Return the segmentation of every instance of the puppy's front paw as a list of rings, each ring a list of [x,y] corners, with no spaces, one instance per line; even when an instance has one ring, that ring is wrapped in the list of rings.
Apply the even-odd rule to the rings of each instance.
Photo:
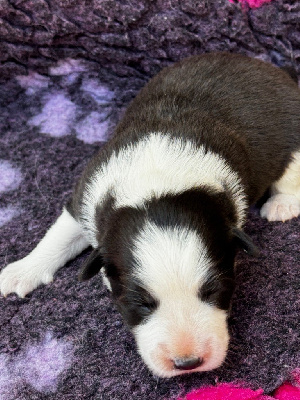
[[[35,259],[35,262],[28,257],[22,259],[9,265],[2,270],[0,274],[0,292],[4,297],[11,293],[15,293],[22,298],[39,286],[41,284],[47,284],[53,280],[53,275],[46,270],[45,266],[41,265],[37,265]]]
[[[269,198],[267,202],[262,206],[260,213],[263,218],[267,218],[269,222],[270,221],[280,221],[284,222],[285,221],[299,216],[300,212],[300,201],[296,197],[292,195],[282,194],[278,194]]]

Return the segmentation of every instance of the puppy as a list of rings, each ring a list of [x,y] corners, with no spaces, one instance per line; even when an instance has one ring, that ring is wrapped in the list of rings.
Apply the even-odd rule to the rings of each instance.
[[[300,93],[296,83],[286,72],[258,60],[239,55],[218,53],[191,57],[163,70],[144,87],[129,106],[112,139],[92,158],[75,188],[72,196],[61,215],[34,250],[25,258],[7,266],[0,275],[0,291],[5,296],[13,292],[22,297],[40,285],[51,282],[56,271],[90,245],[94,248],[83,265],[79,276],[81,280],[89,279],[101,270],[106,283],[126,323],[134,334],[139,352],[150,369],[158,376],[169,377],[189,372],[206,371],[219,367],[225,359],[229,340],[227,318],[234,286],[234,259],[239,247],[255,256],[257,249],[243,230],[249,205],[255,203],[270,187],[271,196],[261,209],[261,215],[271,221],[283,221],[299,216],[300,210]]]

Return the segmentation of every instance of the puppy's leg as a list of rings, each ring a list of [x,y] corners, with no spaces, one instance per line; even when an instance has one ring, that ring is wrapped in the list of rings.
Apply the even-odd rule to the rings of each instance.
[[[81,226],[70,214],[65,208],[61,215],[48,231],[41,241],[31,253],[24,258],[7,266],[0,274],[0,291],[4,296],[14,292],[23,297],[41,284],[46,284],[52,281],[54,273],[67,262],[83,251],[89,244],[83,233]]]
[[[293,159],[280,179],[272,185],[271,190],[272,195],[261,209],[261,216],[266,218],[270,221],[285,221],[298,216],[300,213],[300,150],[294,154]]]

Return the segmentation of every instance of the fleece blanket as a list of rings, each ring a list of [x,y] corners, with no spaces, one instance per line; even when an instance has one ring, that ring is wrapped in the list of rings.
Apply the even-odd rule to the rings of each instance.
[[[292,0],[211,1],[179,0],[93,0],[89,1],[61,0],[2,0],[0,4],[0,109],[0,268],[24,256],[33,249],[60,213],[89,157],[108,139],[127,104],[147,81],[164,66],[189,55],[218,50],[243,53],[278,65],[293,65],[300,75],[300,3]],[[257,205],[251,209],[245,229],[262,251],[258,258],[251,258],[243,253],[238,254],[237,283],[230,320],[231,344],[225,364],[215,371],[167,379],[157,378],[150,373],[138,355],[133,338],[126,329],[98,275],[86,283],[77,282],[77,272],[88,251],[69,263],[56,274],[53,283],[39,288],[22,300],[13,294],[0,299],[0,400],[139,399],[151,400],[183,398],[188,391],[219,383],[239,383],[271,395],[300,364],[300,232],[300,218],[283,223],[270,223],[260,218]]]

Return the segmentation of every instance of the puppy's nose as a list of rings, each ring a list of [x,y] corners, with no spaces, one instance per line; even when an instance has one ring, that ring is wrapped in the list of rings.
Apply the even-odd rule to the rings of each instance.
[[[203,359],[198,357],[196,357],[190,356],[192,357],[176,358],[174,360],[174,365],[176,369],[183,370],[190,370],[194,369],[198,367],[203,363]]]

